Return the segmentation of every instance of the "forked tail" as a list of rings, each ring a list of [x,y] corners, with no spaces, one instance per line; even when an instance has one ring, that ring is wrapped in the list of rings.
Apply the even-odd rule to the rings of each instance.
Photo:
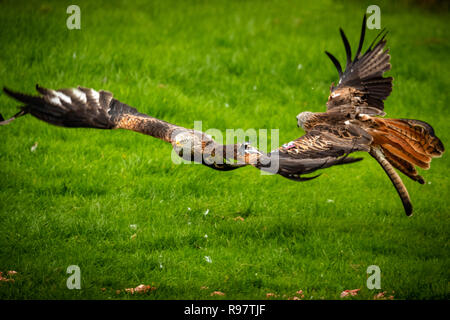
[[[433,157],[441,157],[445,150],[443,145],[439,138],[435,136],[433,128],[428,124],[420,120],[404,119],[389,119],[375,118],[371,117],[368,131],[374,138],[370,153],[380,164],[389,177],[397,191],[401,199],[407,215],[412,215],[412,206],[408,192],[401,179],[394,169],[394,167],[413,180],[423,184],[425,183],[424,178],[418,174],[416,166],[426,170],[430,168],[430,163]]]

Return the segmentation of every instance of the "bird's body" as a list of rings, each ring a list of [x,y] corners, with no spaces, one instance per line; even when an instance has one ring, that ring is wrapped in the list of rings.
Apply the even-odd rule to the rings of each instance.
[[[385,35],[375,44],[377,37],[364,54],[361,54],[365,33],[366,17],[364,17],[359,45],[354,60],[351,56],[351,49],[343,30],[341,33],[347,56],[345,72],[334,56],[326,52],[336,67],[340,78],[337,86],[332,85],[328,99],[326,112],[316,113],[306,111],[297,115],[297,124],[304,129],[305,135],[284,145],[269,153],[263,153],[246,143],[227,145],[218,144],[207,134],[170,123],[139,112],[135,109],[115,99],[110,92],[80,87],[68,89],[53,90],[35,86],[40,96],[33,96],[12,91],[4,88],[5,93],[23,103],[18,114],[5,121],[0,115],[0,125],[4,125],[28,113],[39,119],[52,124],[65,127],[78,127],[104,129],[122,129],[135,131],[155,137],[171,144],[177,154],[184,159],[197,162],[216,170],[227,171],[250,165],[262,170],[269,171],[295,181],[302,181],[316,178],[301,176],[335,165],[352,163],[362,159],[348,157],[349,154],[358,151],[367,152],[378,161],[394,185],[402,201],[407,215],[412,214],[412,207],[408,192],[395,169],[400,171],[410,178],[423,184],[424,180],[418,173],[415,166],[428,170],[432,158],[441,156],[445,147],[435,135],[432,127],[423,121],[406,119],[388,119],[379,117],[384,115],[384,101],[392,91],[392,77],[383,77],[383,73],[391,69],[389,51],[384,49],[386,42]]]
[[[432,158],[441,156],[444,151],[444,147],[441,141],[435,136],[434,131],[430,125],[422,121],[409,119],[385,119],[364,114],[353,115],[344,113],[307,113],[302,117],[302,126],[308,135],[315,137],[306,144],[299,139],[298,148],[293,148],[286,150],[302,154],[305,149],[314,147],[325,152],[332,144],[331,150],[335,151],[339,140],[347,144],[354,144],[354,147],[360,151],[367,151],[379,162],[384,158],[388,164],[382,164],[384,170],[387,165],[391,165],[413,180],[422,184],[426,182],[418,173],[415,166],[425,170],[429,169]],[[319,139],[326,131],[331,132],[335,140],[331,145],[330,140],[327,145]],[[408,194],[400,180],[396,179],[396,188],[404,190],[403,194]],[[395,171],[390,170],[390,175]]]
[[[384,48],[386,43],[385,35],[374,45],[376,38],[365,53],[361,54],[365,33],[366,16],[364,16],[359,46],[353,61],[351,55],[351,49],[344,32],[340,29],[347,55],[346,68],[343,72],[341,66],[334,56],[326,52],[337,68],[340,78],[338,86],[332,85],[327,104],[327,111],[322,113],[302,112],[297,117],[298,125],[304,129],[307,134],[280,148],[280,153],[289,154],[293,157],[310,157],[339,156],[356,151],[366,151],[380,164],[392,182],[400,197],[407,215],[411,215],[413,210],[408,192],[400,177],[394,169],[394,167],[413,180],[424,185],[425,181],[418,173],[415,166],[425,169],[429,169],[432,158],[441,156],[444,151],[444,147],[440,139],[435,136],[433,128],[427,123],[419,120],[407,119],[389,119],[379,117],[385,115],[384,108],[384,101],[389,95],[392,90],[392,77],[383,77],[383,73],[391,69],[390,56]]]

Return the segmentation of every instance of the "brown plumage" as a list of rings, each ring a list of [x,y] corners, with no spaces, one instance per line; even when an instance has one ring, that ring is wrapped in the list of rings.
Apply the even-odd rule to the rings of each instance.
[[[34,96],[20,93],[4,88],[4,92],[24,104],[16,115],[9,119],[1,121],[0,125],[5,125],[23,115],[30,114],[39,119],[57,126],[105,129],[121,129],[130,130],[152,136],[172,144],[179,156],[186,160],[199,162],[216,170],[226,171],[238,168],[244,165],[243,160],[246,145],[239,145],[226,147],[215,143],[213,139],[204,133],[178,126],[139,112],[135,109],[113,98],[112,93],[102,90],[98,91],[88,88],[80,87],[68,89],[53,90],[44,88],[36,85],[36,89],[41,96]],[[226,164],[226,157],[230,157],[232,161],[241,160],[240,163]]]
[[[233,170],[248,165],[285,176],[286,171],[292,172],[296,177],[289,178],[300,181],[307,180],[311,178],[299,178],[299,174],[308,173],[320,168],[324,168],[337,164],[349,163],[361,160],[360,158],[326,158],[326,163],[304,158],[284,158],[280,161],[273,155],[261,153],[247,143],[240,143],[232,145],[222,145],[215,142],[210,136],[205,133],[175,125],[139,112],[135,109],[115,99],[111,93],[103,90],[98,91],[88,88],[80,87],[68,89],[53,90],[44,88],[37,85],[36,89],[40,95],[34,96],[20,93],[4,88],[4,92],[24,104],[16,115],[7,120],[0,121],[0,125],[6,125],[22,115],[30,114],[39,119],[51,124],[64,127],[76,127],[106,129],[123,129],[137,132],[155,137],[171,144],[178,155],[185,160],[197,162],[216,170],[223,171]]]
[[[376,116],[384,116],[384,101],[392,90],[392,77],[383,77],[384,72],[390,70],[390,56],[385,48],[386,34],[383,30],[362,55],[365,33],[366,17],[364,16],[359,45],[353,60],[350,46],[344,32],[340,30],[347,57],[345,72],[338,61],[331,53],[326,52],[336,67],[340,78],[337,86],[332,85],[326,112],[322,113],[303,112],[297,116],[298,124],[307,132],[304,136],[292,141],[269,153],[263,153],[246,143],[227,145],[218,144],[207,134],[175,125],[139,112],[135,109],[115,99],[110,92],[80,87],[69,89],[52,90],[36,86],[39,96],[34,96],[20,93],[4,88],[5,93],[23,103],[18,113],[8,120],[4,120],[0,114],[0,125],[5,125],[28,113],[41,120],[57,126],[131,130],[155,137],[171,144],[178,155],[184,159],[197,162],[216,170],[225,171],[232,170],[248,165],[297,181],[311,180],[318,176],[306,177],[302,176],[335,165],[354,163],[362,159],[347,156],[356,151],[368,152],[378,161],[393,183],[409,216],[413,212],[409,195],[395,168],[414,180],[423,184],[424,180],[418,173],[415,166],[428,170],[432,158],[441,156],[444,151],[443,143],[435,136],[432,126],[422,121],[406,119],[383,119]]]
[[[432,158],[441,156],[444,151],[444,147],[441,141],[435,136],[433,128],[428,124],[420,120],[404,119],[383,119],[376,116],[384,116],[384,101],[392,91],[392,77],[383,77],[383,73],[391,69],[390,56],[385,48],[386,43],[384,30],[378,35],[363,55],[361,53],[365,35],[366,17],[364,16],[359,46],[353,60],[351,56],[351,49],[344,32],[340,30],[346,51],[347,59],[345,72],[338,61],[332,54],[326,52],[338,70],[340,79],[337,86],[331,86],[331,92],[327,104],[327,113],[315,113],[303,112],[297,116],[299,125],[305,129],[306,135],[300,139],[307,139],[310,134],[320,135],[321,139],[311,141],[315,146],[309,149],[315,151],[315,156],[341,153],[345,151],[366,151],[378,161],[392,182],[400,197],[407,215],[411,215],[413,210],[408,192],[400,177],[396,172],[394,167],[413,180],[422,184],[426,181],[417,173],[416,166],[425,169],[429,169]],[[295,140],[296,148],[299,152],[304,149],[304,142]],[[286,152],[296,153],[291,148]]]

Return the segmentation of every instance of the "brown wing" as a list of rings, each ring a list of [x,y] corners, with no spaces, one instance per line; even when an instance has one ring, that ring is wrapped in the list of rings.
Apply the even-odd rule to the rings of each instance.
[[[107,129],[114,129],[118,128],[131,130],[150,135],[171,143],[170,136],[171,131],[179,127],[139,112],[134,108],[127,105],[113,98],[112,93],[103,90],[97,91],[93,89],[81,87],[66,89],[53,90],[44,88],[36,85],[36,88],[40,95],[36,96],[20,93],[4,88],[4,92],[21,102],[24,103],[19,113],[11,119],[7,120],[0,124],[6,124],[17,117],[28,113],[39,119],[54,125],[65,127],[69,127]]]
[[[379,33],[365,53],[361,57],[361,50],[363,46],[366,24],[366,16],[364,15],[360,40],[358,48],[354,59],[352,60],[351,48],[343,30],[339,30],[344,43],[347,59],[344,73],[339,62],[330,52],[325,51],[336,67],[340,76],[338,87],[331,86],[331,92],[328,99],[327,106],[328,110],[350,106],[357,110],[355,112],[371,115],[385,115],[384,110],[384,101],[390,94],[392,90],[392,77],[383,77],[384,72],[391,70],[389,50],[384,50],[386,43],[384,30]],[[381,39],[374,45],[374,44],[381,35]]]
[[[373,138],[362,129],[349,123],[349,124],[338,125],[334,126],[318,125],[303,136],[282,146],[277,150],[269,155],[272,157],[278,157],[279,165],[279,169],[278,173],[288,178],[295,180],[300,180],[309,179],[300,177],[301,174],[306,174],[335,165],[355,162],[362,159],[346,157],[351,153],[357,151],[369,151],[369,146]]]
[[[4,88],[5,93],[23,103],[18,113],[8,120],[4,120],[0,115],[0,125],[6,125],[23,115],[30,114],[39,119],[51,124],[64,127],[107,129],[123,129],[135,131],[155,137],[167,142],[171,143],[178,155],[184,159],[199,162],[214,169],[223,171],[232,170],[241,166],[227,163],[217,163],[216,159],[221,159],[222,154],[227,155],[227,148],[231,148],[231,156],[236,157],[236,150],[240,145],[224,147],[218,144],[204,133],[172,124],[139,112],[135,109],[113,98],[111,93],[103,90],[97,91],[93,89],[80,87],[75,88],[54,90],[41,87],[37,85],[36,89],[40,95],[36,96],[20,93]],[[217,154],[217,158],[208,161],[212,156]],[[204,155],[207,145],[209,153]]]

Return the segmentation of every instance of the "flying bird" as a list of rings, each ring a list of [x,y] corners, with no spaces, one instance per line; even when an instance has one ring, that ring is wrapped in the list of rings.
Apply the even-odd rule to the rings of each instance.
[[[354,163],[363,159],[348,157],[351,152],[362,151],[369,152],[381,165],[391,180],[400,196],[407,215],[412,215],[412,207],[408,192],[394,168],[420,183],[424,183],[424,179],[418,174],[415,165],[428,170],[431,158],[441,156],[444,151],[443,144],[435,135],[431,126],[423,121],[403,119],[384,119],[379,117],[385,115],[383,102],[389,95],[392,89],[392,77],[384,78],[383,73],[391,68],[388,50],[384,50],[386,42],[383,32],[374,40],[365,53],[361,54],[365,34],[366,16],[364,16],[360,42],[354,59],[352,60],[351,49],[344,32],[340,30],[347,56],[345,72],[334,56],[326,52],[336,67],[340,78],[337,86],[332,85],[326,112],[322,113],[302,112],[297,117],[297,124],[305,130],[305,135],[285,144],[269,153],[262,152],[245,142],[232,145],[221,145],[203,132],[178,126],[139,112],[134,108],[114,98],[111,92],[81,87],[55,90],[36,86],[39,96],[34,96],[13,91],[5,87],[4,92],[22,103],[19,112],[6,121],[0,114],[0,125],[9,124],[17,118],[29,114],[50,124],[65,127],[108,129],[126,129],[146,134],[170,143],[177,154],[184,159],[197,162],[215,170],[228,171],[250,165],[262,170],[271,172],[295,181],[303,181],[315,179],[319,175],[308,177],[303,175],[335,165]]]
[[[334,64],[339,74],[339,81],[337,86],[331,86],[327,104],[327,111],[323,113],[302,112],[297,116],[298,124],[305,130],[306,134],[286,146],[280,147],[280,152],[287,153],[294,157],[306,157],[310,158],[337,155],[351,151],[366,151],[379,163],[389,177],[400,197],[406,214],[410,216],[413,210],[409,194],[395,168],[414,181],[424,184],[425,180],[418,173],[416,166],[426,170],[430,168],[431,158],[442,156],[445,147],[435,134],[432,126],[423,121],[410,119],[395,119],[381,118],[385,116],[384,107],[384,102],[392,91],[392,77],[383,77],[384,73],[391,69],[389,49],[385,49],[387,32],[382,30],[363,55],[361,52],[364,42],[366,23],[366,16],[364,15],[359,44],[353,60],[350,44],[344,32],[341,28],[340,33],[346,52],[346,64],[344,72],[339,62],[330,52],[325,52]]]

